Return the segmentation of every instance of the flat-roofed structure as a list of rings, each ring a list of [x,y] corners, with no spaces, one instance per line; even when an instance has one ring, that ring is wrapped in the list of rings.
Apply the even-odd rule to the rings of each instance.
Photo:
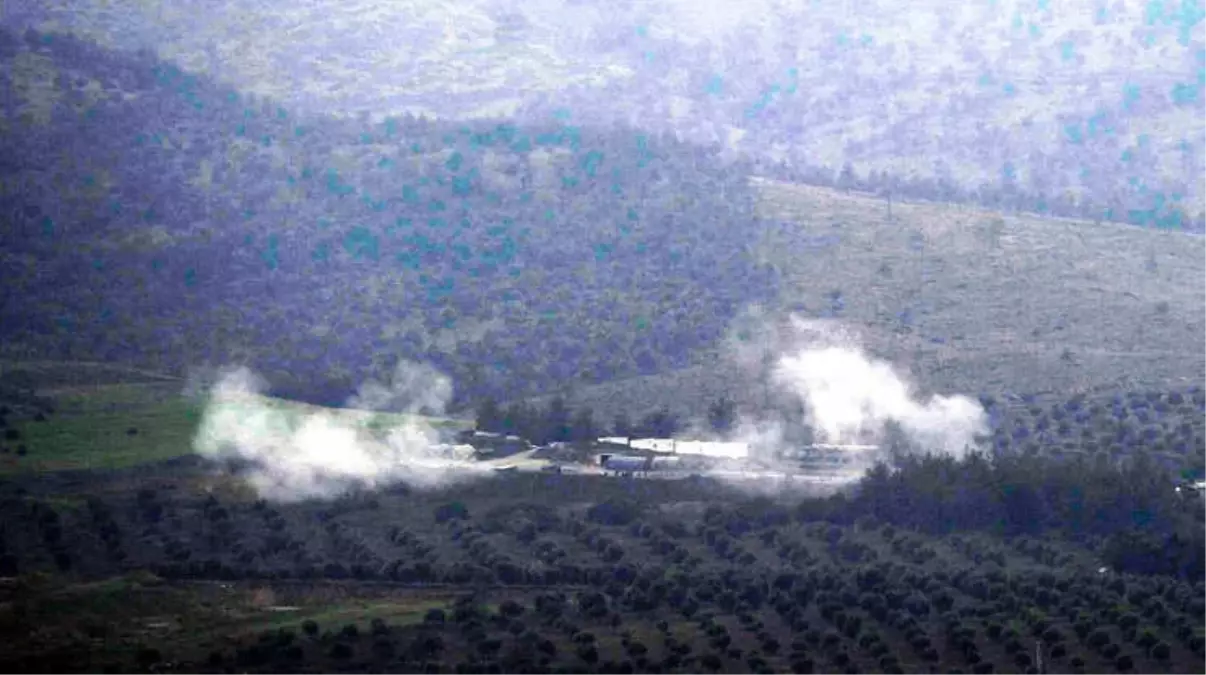
[[[747,459],[750,455],[750,448],[748,443],[742,442],[692,441],[676,441],[674,448],[674,454],[699,456],[732,459]]]

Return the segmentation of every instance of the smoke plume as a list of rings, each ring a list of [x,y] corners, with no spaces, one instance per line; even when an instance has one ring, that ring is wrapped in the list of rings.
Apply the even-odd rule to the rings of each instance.
[[[368,381],[348,403],[354,410],[334,410],[295,404],[263,396],[267,383],[246,367],[229,368],[191,379],[189,390],[195,395],[205,395],[206,403],[202,421],[194,439],[194,451],[211,459],[236,460],[250,467],[244,475],[261,496],[278,502],[333,497],[355,487],[373,488],[401,482],[415,488],[435,488],[489,474],[471,462],[443,456],[433,448],[441,440],[437,429],[418,414],[439,415],[453,392],[450,380],[430,367],[402,362],[386,382]],[[400,413],[376,416],[373,412],[384,410]]]
[[[817,442],[844,445],[883,445],[890,425],[900,429],[912,445],[926,452],[959,457],[978,444],[978,437],[988,434],[987,415],[977,400],[961,395],[923,397],[889,362],[867,355],[856,332],[835,322],[791,317],[786,321],[775,322],[758,313],[748,313],[736,327],[731,352],[733,358],[774,391],[777,405],[786,410],[801,410],[803,422],[810,426]],[[792,423],[774,424],[765,419],[750,419],[744,415],[735,438],[769,450],[785,449],[794,442],[786,437]]]

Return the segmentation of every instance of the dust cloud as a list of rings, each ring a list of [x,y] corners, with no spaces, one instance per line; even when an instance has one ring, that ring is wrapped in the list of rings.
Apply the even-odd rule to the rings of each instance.
[[[438,449],[442,434],[424,415],[441,415],[453,392],[450,380],[430,366],[401,362],[386,382],[371,380],[363,384],[349,401],[347,410],[313,407],[263,396],[268,383],[246,367],[225,368],[193,376],[185,392],[204,400],[204,413],[192,445],[199,455],[216,460],[232,460],[245,467],[243,475],[262,498],[282,502],[335,497],[357,487],[372,488],[402,483],[417,489],[435,489],[489,475],[487,470],[465,459],[443,455]]]
[[[741,317],[729,342],[729,357],[773,394],[772,411],[742,414],[730,440],[750,443],[760,457],[783,456],[805,444],[795,432],[803,424],[812,430],[811,442],[848,446],[886,446],[894,432],[904,436],[905,447],[895,449],[960,457],[977,448],[988,433],[988,415],[976,399],[960,394],[923,396],[891,362],[868,354],[857,331],[836,321],[807,319],[794,316],[780,321],[754,310]],[[867,464],[855,462],[851,470]]]

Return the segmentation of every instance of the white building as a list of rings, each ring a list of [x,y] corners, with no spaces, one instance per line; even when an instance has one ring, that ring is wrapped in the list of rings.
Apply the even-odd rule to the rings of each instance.
[[[624,445],[634,449],[670,455],[686,455],[736,459],[743,459],[750,456],[749,443],[701,441],[690,441],[661,438],[645,438],[639,439],[618,437],[598,438],[600,443]]]
[[[744,442],[681,441],[677,441],[674,445],[674,454],[701,456],[734,459],[747,459],[750,454],[749,444]]]

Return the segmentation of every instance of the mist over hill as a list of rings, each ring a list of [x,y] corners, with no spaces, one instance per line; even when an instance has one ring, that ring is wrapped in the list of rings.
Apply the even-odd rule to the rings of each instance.
[[[507,119],[438,120],[410,115],[332,115],[241,90],[152,55],[111,49],[69,34],[28,32],[0,35],[6,63],[4,209],[10,223],[2,280],[21,291],[4,299],[5,354],[22,358],[107,359],[184,375],[191,368],[241,363],[264,375],[274,393],[329,404],[341,403],[365,380],[391,371],[402,359],[429,363],[453,378],[453,410],[486,396],[507,400],[576,391],[605,417],[666,405],[697,415],[719,394],[765,402],[765,373],[733,367],[729,344],[735,322],[747,308],[780,321],[791,315],[837,321],[928,391],[1046,391],[1131,382],[1171,382],[1196,371],[1204,329],[1200,243],[1175,226],[1161,231],[998,214],[939,203],[902,203],[892,180],[874,185],[852,174],[828,178],[807,167],[746,159],[730,145],[693,143],[689,133],[649,133],[602,116],[583,123],[579,107]],[[798,175],[841,191],[750,178],[754,173]],[[962,198],[920,178],[906,197]],[[1018,189],[1002,207],[1029,211]]]
[[[792,316],[818,320],[845,334],[842,344],[888,364],[921,395],[988,394],[1059,399],[1070,392],[1105,393],[1201,386],[1206,359],[1202,346],[1206,333],[1206,267],[1199,239],[1183,233],[1153,232],[1122,225],[1102,227],[1089,222],[1012,217],[936,204],[894,204],[890,219],[884,201],[817,188],[760,181],[758,202],[764,225],[759,242],[760,257],[774,266],[779,278],[777,302],[739,315],[722,341],[698,364],[670,372],[578,388],[572,401],[608,421],[621,412],[634,419],[664,406],[684,419],[701,417],[711,403],[725,396],[747,411],[773,407],[789,412],[796,397],[776,386],[767,369],[782,357],[795,357],[816,347],[813,340],[792,341]],[[986,236],[1000,228],[1000,243],[994,247]]]
[[[455,124],[401,116],[370,124],[292,112],[266,99],[246,96],[152,58],[122,55],[64,35],[5,36],[6,85],[21,95],[6,98],[4,202],[13,237],[3,254],[6,294],[2,310],[7,350],[11,355],[122,360],[177,373],[191,366],[243,363],[266,375],[280,393],[340,402],[365,378],[390,371],[398,359],[424,360],[455,378],[459,395],[514,396],[542,392],[570,381],[600,381],[687,365],[694,349],[718,338],[739,306],[769,298],[776,285],[768,267],[754,262],[748,242],[754,219],[752,193],[742,171],[694,145],[620,128],[597,128],[553,121],[540,126],[491,121]]]
[[[566,113],[582,124],[623,123],[650,132],[664,131],[756,161],[786,180],[844,184],[1056,215],[1106,219],[1150,226],[1202,228],[1206,64],[1200,3],[1015,0],[986,0],[966,3],[821,0],[761,0],[740,3],[629,0],[597,6],[572,0],[432,2],[318,0],[269,6],[245,0],[205,3],[206,21],[194,21],[194,3],[146,3],[117,12],[101,1],[55,1],[9,10],[7,25],[75,31],[113,47],[151,50],[193,72],[207,73],[242,91],[271,95],[296,109],[375,117],[406,112],[449,119],[505,116],[528,122]]]

